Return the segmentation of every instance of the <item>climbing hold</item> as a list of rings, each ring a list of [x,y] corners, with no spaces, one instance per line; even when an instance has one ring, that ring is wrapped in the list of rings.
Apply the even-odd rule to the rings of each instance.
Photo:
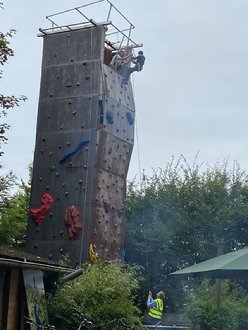
[[[48,193],[44,193],[42,196],[41,201],[41,206],[38,208],[31,208],[29,211],[34,221],[39,224],[42,224],[44,220],[52,208],[53,206],[53,200],[52,196]]]
[[[96,247],[96,246],[91,243],[89,247],[89,254],[90,260],[93,264],[94,263],[98,261],[98,256],[96,252],[95,253]]]
[[[76,239],[76,238],[81,230],[82,230],[82,225],[80,219],[80,215],[78,210],[75,205],[71,205],[66,209],[64,222],[68,229],[69,238],[72,239]]]
[[[132,113],[128,112],[126,112],[126,115],[129,125],[133,125],[134,121],[134,119]]]
[[[85,144],[89,143],[89,138],[84,138],[86,139],[81,140],[77,146],[69,152],[65,154],[64,155],[59,161],[60,165],[61,164],[67,159],[72,156],[80,150]]]
[[[107,111],[106,114],[106,118],[109,124],[113,124],[114,122],[114,117],[112,112],[111,111]]]
[[[109,213],[111,209],[111,205],[105,201],[103,201],[103,205],[106,213]]]

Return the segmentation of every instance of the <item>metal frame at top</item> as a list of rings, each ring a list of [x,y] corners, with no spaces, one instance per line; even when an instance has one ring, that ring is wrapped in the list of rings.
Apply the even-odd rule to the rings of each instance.
[[[66,10],[53,14],[46,16],[46,18],[52,25],[52,27],[44,29],[39,28],[40,34],[39,32],[38,36],[43,36],[48,34],[52,34],[62,32],[75,30],[97,26],[108,26],[106,33],[106,44],[112,48],[117,50],[123,47],[128,47],[133,48],[142,47],[142,44],[138,43],[131,39],[131,35],[132,31],[135,27],[109,0],[96,0],[98,1],[93,1],[84,5]],[[86,7],[98,4],[98,3],[102,2],[106,2],[108,6],[107,10],[106,21],[98,22],[93,19],[88,17],[82,10]],[[56,22],[56,18],[58,18],[58,16],[66,14],[72,12],[77,13],[85,19],[79,23],[75,23],[67,25],[61,25]],[[119,16],[125,22],[126,26],[123,28],[118,28],[118,26],[112,22],[111,17],[113,14],[113,12]]]

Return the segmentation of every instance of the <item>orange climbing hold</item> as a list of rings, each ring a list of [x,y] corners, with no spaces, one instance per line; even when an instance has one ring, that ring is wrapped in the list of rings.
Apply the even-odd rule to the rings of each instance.
[[[71,239],[75,239],[78,235],[79,233],[82,229],[82,225],[80,219],[80,215],[78,210],[74,205],[70,205],[66,210],[65,214],[65,218],[64,222],[65,224],[68,228],[69,238]]]

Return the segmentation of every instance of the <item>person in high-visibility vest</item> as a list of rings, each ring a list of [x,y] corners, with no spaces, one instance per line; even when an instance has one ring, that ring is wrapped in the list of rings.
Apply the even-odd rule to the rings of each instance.
[[[165,293],[162,291],[158,292],[156,296],[158,297],[155,299],[152,298],[152,293],[153,292],[149,291],[147,302],[147,306],[149,310],[149,314],[148,312],[149,318],[149,323],[153,325],[155,325],[161,322],[161,319],[163,311],[163,302],[165,298]]]

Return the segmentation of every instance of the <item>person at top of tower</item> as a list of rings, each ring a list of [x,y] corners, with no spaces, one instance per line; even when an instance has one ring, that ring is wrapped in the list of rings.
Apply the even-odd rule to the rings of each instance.
[[[149,310],[149,322],[151,325],[155,325],[161,322],[162,315],[163,311],[163,302],[165,298],[165,293],[162,291],[158,292],[157,294],[157,298],[153,300],[151,291],[150,290],[148,295],[147,302],[147,306]]]
[[[131,62],[134,64],[136,64],[132,67],[128,68],[126,73],[125,75],[125,79],[123,81],[124,84],[127,83],[132,72],[133,73],[135,71],[140,72],[143,68],[145,61],[145,57],[143,53],[143,51],[139,51],[137,56],[136,57],[132,57]]]
[[[110,63],[110,67],[117,71],[121,71],[124,65],[126,65],[130,60],[131,53],[125,56],[125,51],[122,49],[114,55]]]

